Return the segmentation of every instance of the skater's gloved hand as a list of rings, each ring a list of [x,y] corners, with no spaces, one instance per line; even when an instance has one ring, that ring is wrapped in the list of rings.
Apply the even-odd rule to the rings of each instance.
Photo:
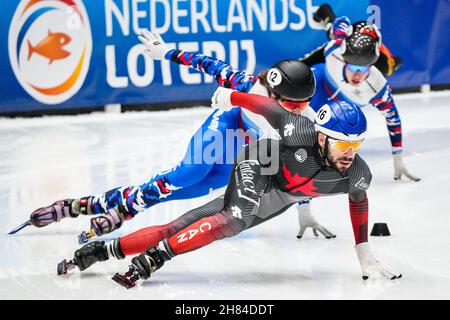
[[[393,273],[387,270],[377,261],[373,255],[368,242],[364,242],[355,246],[356,252],[361,266],[362,272],[362,278],[366,281],[369,277],[373,278],[380,277],[380,276],[391,280],[397,279],[402,277],[402,275],[398,273]]]
[[[416,182],[420,181],[421,179],[409,173],[409,172],[406,168],[403,162],[402,155],[400,154],[395,154],[393,155],[394,159],[394,180],[401,180],[402,175],[403,175],[412,180]]]
[[[62,219],[71,216],[72,209],[71,208],[71,204],[73,201],[73,199],[67,199],[65,200],[60,200],[55,202],[51,205],[37,209],[30,214],[30,220],[31,224],[37,227],[43,227],[53,222],[58,222]]]
[[[346,38],[352,34],[353,30],[353,28],[350,21],[348,17],[344,16],[334,19],[332,31],[333,29],[333,35],[335,39],[342,40]]]
[[[328,3],[323,3],[317,10],[314,14],[313,17],[314,21],[315,21],[319,23],[324,23],[325,27],[328,23],[332,22],[331,23],[336,19],[336,15],[331,7]]]
[[[222,87],[218,87],[214,93],[211,100],[211,106],[214,108],[220,109],[226,111],[228,111],[235,107],[231,102],[231,95],[233,91],[234,90]]]
[[[88,268],[95,263],[101,261],[105,261],[109,259],[107,248],[104,241],[96,241],[87,244],[75,251],[74,255],[74,259],[81,272],[82,271]]]
[[[138,37],[139,39],[146,47],[145,53],[153,59],[158,60],[162,60],[165,58],[165,54],[170,50],[167,46],[162,38],[159,34],[155,33],[145,30]]]
[[[299,220],[300,230],[297,236],[297,238],[301,239],[304,233],[307,228],[312,228],[313,230],[314,236],[319,237],[318,231],[319,232],[328,239],[334,238],[337,236],[332,233],[324,227],[320,225],[312,215],[311,213],[310,206],[309,202],[307,203],[303,203],[298,206],[298,216]]]
[[[133,266],[138,273],[140,278],[145,280],[150,278],[151,274],[157,270],[164,265],[164,261],[158,249],[154,247],[150,247],[143,253],[138,256],[133,258],[131,262]]]
[[[144,280],[150,278],[151,274],[151,263],[149,258],[144,252],[136,257],[134,257],[131,261],[132,265],[136,270],[139,274],[139,277]]]
[[[104,215],[92,218],[91,221],[91,228],[97,236],[101,236],[109,233],[120,228],[124,220],[123,215],[119,213],[118,208],[111,209]]]

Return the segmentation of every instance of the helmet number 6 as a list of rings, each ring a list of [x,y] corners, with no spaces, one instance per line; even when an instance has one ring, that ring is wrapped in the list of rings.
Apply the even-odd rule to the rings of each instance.
[[[318,117],[320,120],[323,120],[326,115],[327,111],[328,110],[323,109],[319,112]]]

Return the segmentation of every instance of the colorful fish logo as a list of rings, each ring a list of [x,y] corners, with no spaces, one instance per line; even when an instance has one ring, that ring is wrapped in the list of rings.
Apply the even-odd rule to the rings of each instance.
[[[9,56],[11,66],[18,81],[24,90],[34,99],[45,104],[60,104],[74,96],[82,87],[89,71],[92,52],[92,34],[88,14],[82,0],[21,0],[11,21],[8,40]]]
[[[62,60],[70,56],[70,52],[63,49],[63,45],[64,46],[71,42],[71,38],[67,34],[61,33],[52,33],[49,29],[48,36],[40,42],[34,47],[28,39],[28,62],[34,53],[36,53],[48,59],[49,59],[49,64],[51,64],[56,60]]]

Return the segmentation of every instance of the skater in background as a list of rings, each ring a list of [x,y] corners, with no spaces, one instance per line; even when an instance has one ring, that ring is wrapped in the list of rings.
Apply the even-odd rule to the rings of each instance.
[[[421,181],[418,177],[410,173],[405,167],[402,156],[402,129],[400,117],[392,96],[391,89],[386,79],[380,71],[374,66],[380,58],[381,36],[376,26],[360,23],[354,28],[347,17],[341,17],[334,19],[334,13],[329,11],[326,5],[320,7],[315,16],[329,24],[333,20],[332,26],[329,30],[330,39],[324,49],[325,63],[314,64],[312,67],[316,82],[317,89],[310,103],[311,107],[316,111],[324,104],[330,101],[345,101],[354,103],[361,107],[369,105],[373,106],[379,110],[385,118],[392,148],[394,163],[394,180],[399,180],[404,176],[414,181]]]
[[[183,160],[172,169],[156,174],[152,179],[140,186],[127,186],[115,188],[102,194],[58,201],[51,205],[35,210],[31,215],[30,221],[35,226],[42,227],[67,217],[77,217],[81,215],[92,215],[90,236],[107,234],[119,228],[123,222],[132,218],[138,213],[159,203],[179,199],[190,199],[208,194],[211,189],[217,189],[226,186],[236,156],[245,144],[264,137],[279,139],[279,135],[262,116],[236,108],[229,111],[215,110],[208,118],[190,141],[187,152]],[[310,68],[298,60],[287,60],[281,61],[257,76],[235,69],[221,61],[205,55],[177,50],[168,48],[161,36],[147,31],[139,37],[147,48],[146,53],[155,60],[169,59],[173,62],[190,67],[213,76],[219,85],[239,91],[255,93],[277,99],[280,107],[297,114],[303,114],[313,119],[314,113],[308,104],[315,91],[315,79]],[[298,210],[303,220],[302,231],[310,226],[317,237],[319,232],[329,239],[336,236],[322,226],[311,216],[308,202]],[[221,151],[215,153],[214,162],[205,163],[203,156],[205,148],[210,145],[212,136],[220,134],[224,143]],[[240,134],[230,143],[225,137],[228,129],[245,131],[246,135]],[[228,154],[234,155],[228,163],[224,159],[229,159]]]
[[[336,15],[329,4],[325,3],[320,6],[313,16],[313,18],[316,22],[321,23],[326,30],[328,41],[316,49],[312,51],[299,60],[311,67],[316,64],[325,63],[325,48],[329,40],[333,39],[333,23],[336,18]],[[385,44],[381,43],[381,35],[373,24],[369,24],[365,21],[358,21],[352,24],[353,31],[359,32],[365,28],[373,28],[380,38],[380,54],[373,66],[382,72],[383,76],[386,77],[390,76],[400,68],[402,64],[402,58],[392,54]]]
[[[198,208],[191,210],[165,226],[148,226],[146,234],[153,234],[153,238],[140,238],[138,233],[117,239],[108,244],[102,241],[92,242],[77,250],[68,265],[84,270],[99,261],[105,261],[113,257],[122,259],[126,256],[143,252],[132,259],[130,270],[124,275],[117,275],[112,278],[129,289],[137,279],[147,279],[167,262],[182,254],[196,250],[215,241],[230,237],[269,220],[285,211],[300,200],[314,198],[327,195],[348,194],[350,215],[354,233],[357,256],[361,265],[363,279],[374,276],[381,276],[393,280],[402,276],[388,271],[374,258],[368,243],[368,200],[366,192],[371,182],[371,174],[368,166],[357,153],[361,148],[367,127],[366,118],[358,106],[342,101],[333,101],[323,106],[318,112],[314,123],[305,117],[293,114],[279,107],[276,100],[257,95],[238,92],[219,87],[212,99],[212,105],[228,111],[237,106],[248,109],[265,117],[273,127],[281,130],[281,140],[263,139],[247,146],[238,157],[231,174],[225,194]],[[134,246],[129,245],[130,237],[134,237]]]
[[[316,91],[310,103],[310,107],[316,112],[323,105],[331,101],[345,101],[356,104],[361,107],[371,105],[379,109],[385,118],[392,148],[394,164],[394,180],[399,180],[404,176],[416,182],[421,180],[409,172],[404,165],[402,155],[402,133],[400,117],[392,96],[390,87],[382,72],[389,75],[398,69],[400,60],[394,58],[386,47],[382,45],[380,33],[375,25],[371,25],[364,22],[359,22],[352,25],[347,17],[341,17],[336,19],[336,15],[328,4],[322,4],[313,16],[315,20],[324,24],[327,29],[328,43],[301,60],[311,66],[316,80]],[[298,237],[303,235],[304,216],[299,214],[300,229]]]

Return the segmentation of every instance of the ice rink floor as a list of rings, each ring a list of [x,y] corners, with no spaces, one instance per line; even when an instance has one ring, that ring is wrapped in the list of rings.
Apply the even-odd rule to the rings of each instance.
[[[126,272],[130,259],[109,261],[95,265],[83,273],[73,269],[71,275],[56,276],[56,264],[64,258],[71,258],[78,245],[76,235],[89,227],[89,218],[67,219],[42,229],[30,227],[11,237],[5,234],[29,218],[30,211],[60,199],[77,197],[104,192],[116,186],[142,184],[157,171],[171,168],[183,154],[190,136],[212,110],[206,108],[115,114],[96,113],[91,115],[0,120],[0,299],[450,299],[450,92],[442,92],[426,96],[416,94],[395,96],[403,123],[404,141],[404,161],[410,172],[422,178],[421,182],[393,181],[393,163],[384,117],[374,108],[364,108],[368,118],[369,132],[361,154],[371,168],[374,179],[368,192],[370,205],[369,228],[376,222],[387,222],[393,236],[369,239],[375,254],[386,268],[403,274],[403,278],[395,281],[375,280],[363,281],[355,251],[346,195],[316,199],[312,205],[313,214],[326,227],[338,235],[336,239],[315,238],[309,230],[300,241],[296,237],[298,230],[297,213],[294,207],[278,217],[233,238],[219,241],[197,251],[176,257],[145,282],[130,290],[123,289],[110,279],[117,272]],[[158,205],[142,213],[107,238],[111,239],[152,224],[165,223],[221,193],[217,191],[206,197]]]

